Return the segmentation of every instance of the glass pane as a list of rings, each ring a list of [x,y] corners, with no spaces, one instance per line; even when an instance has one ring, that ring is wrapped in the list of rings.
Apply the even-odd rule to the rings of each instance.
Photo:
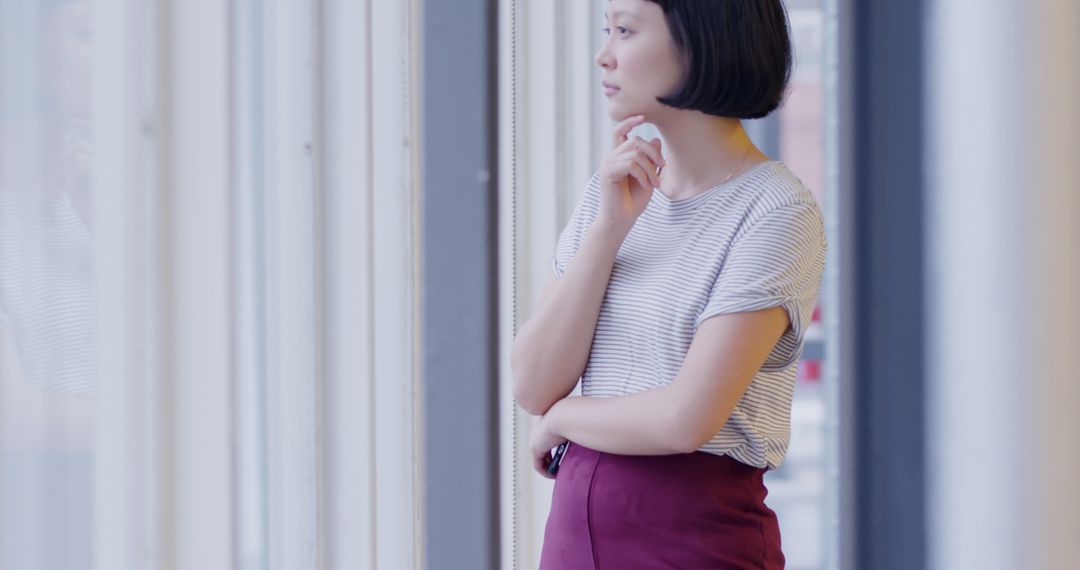
[[[821,379],[823,350],[820,303],[807,332],[805,350],[799,366],[791,419],[791,441],[782,467],[766,475],[769,496],[766,503],[777,512],[788,569],[799,570],[823,568],[825,563],[825,433],[826,401]],[[824,121],[824,83],[823,68],[825,23],[823,6],[819,0],[803,0],[789,3],[789,16],[795,55],[795,63],[787,97],[777,116],[779,157],[816,197],[823,213],[827,211],[825,204]]]
[[[92,499],[94,371],[93,249],[90,201],[94,148],[90,125],[93,29],[90,0],[0,0],[0,569],[84,569],[92,558]]]
[[[512,83],[506,91],[520,98],[503,102],[514,105],[513,162],[518,183],[514,230],[520,249],[515,249],[516,263],[514,291],[518,309],[526,311],[536,301],[529,286],[536,281],[530,267],[541,266],[547,271],[549,258],[533,259],[538,249],[533,243],[546,227],[564,228],[574,205],[581,199],[582,181],[572,182],[566,198],[553,204],[526,194],[534,189],[530,172],[548,167],[548,162],[567,162],[574,149],[560,146],[552,158],[545,153],[554,140],[562,143],[566,122],[551,127],[543,120],[552,109],[589,109],[579,112],[598,124],[590,132],[595,143],[607,142],[613,122],[606,120],[607,100],[595,87],[603,75],[594,67],[589,85],[582,84],[574,58],[593,57],[600,48],[603,36],[595,32],[605,25],[603,3],[596,6],[596,18],[587,23],[596,35],[591,52],[585,55],[579,40],[562,41],[582,30],[560,24],[585,20],[580,14],[558,19],[576,9],[569,4],[554,3],[557,27],[544,19],[551,15],[540,9],[538,18],[517,17],[518,35],[506,30],[512,40],[528,36],[530,41],[517,40],[509,49],[518,57],[504,70]],[[813,314],[797,376],[791,420],[791,440],[782,466],[766,475],[767,504],[777,512],[788,569],[825,568],[829,531],[826,522],[826,455],[828,444],[825,419],[832,414],[822,382],[826,341],[821,318],[830,308],[819,305]],[[824,0],[786,0],[784,4],[788,11],[795,59],[788,93],[780,110],[763,119],[743,122],[754,143],[769,156],[782,161],[815,196],[823,214],[829,216],[825,158],[825,48],[827,27]],[[541,544],[551,493],[550,486],[525,467],[511,483],[523,498],[515,507],[536,518],[518,517],[514,520],[528,535],[514,528],[514,553],[526,568]],[[646,139],[659,136],[659,130],[646,124],[631,132]],[[596,144],[598,160],[607,145]],[[535,165],[536,156],[553,159]],[[586,139],[574,130],[573,140]],[[552,223],[550,211],[558,211]],[[571,168],[561,163],[557,170]]]

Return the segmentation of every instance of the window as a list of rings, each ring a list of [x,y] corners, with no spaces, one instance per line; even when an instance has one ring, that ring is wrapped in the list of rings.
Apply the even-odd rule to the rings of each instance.
[[[413,43],[416,23],[411,6],[392,2],[238,2],[214,4],[112,0],[0,0],[0,568],[188,568],[225,569],[414,567],[418,540],[414,368],[414,145],[381,142],[414,140]]]
[[[91,202],[95,145],[91,117],[94,33],[92,4],[85,0],[50,2],[0,0],[0,568],[82,568],[93,555],[95,423],[95,388],[94,223]]]
[[[503,236],[514,243],[501,260],[514,271],[503,279],[504,313],[512,310],[518,324],[525,321],[550,270],[549,261],[560,229],[564,226],[587,181],[607,151],[613,122],[607,118],[605,101],[599,89],[600,75],[593,58],[603,39],[598,31],[604,24],[603,5],[584,2],[526,3],[504,0],[502,49],[516,58],[504,57],[502,72],[503,139],[517,142],[513,147],[504,146],[503,215],[510,221]],[[822,307],[819,303],[800,364],[792,417],[792,439],[784,465],[767,475],[768,503],[779,515],[788,567],[802,569],[825,568],[827,539],[826,456],[829,444],[825,421],[830,405],[822,376],[826,342],[821,325]],[[814,192],[824,213],[830,189],[825,174],[825,8],[819,0],[787,2],[796,57],[789,94],[783,107],[767,119],[747,123],[749,133],[766,153],[781,160]],[[504,525],[510,525],[503,537],[504,567],[527,568],[537,565],[545,522],[550,505],[552,482],[537,477],[524,459],[530,418],[504,398],[504,430],[516,429],[503,447]],[[650,124],[637,128],[634,133],[647,138],[659,135]],[[509,393],[509,369],[504,367],[504,392]],[[512,330],[504,326],[504,342],[508,348]]]

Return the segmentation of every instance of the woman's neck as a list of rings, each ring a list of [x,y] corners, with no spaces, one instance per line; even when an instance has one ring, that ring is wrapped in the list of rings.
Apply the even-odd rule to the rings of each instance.
[[[685,199],[706,191],[742,173],[768,158],[755,147],[744,129],[740,120],[713,116],[697,111],[674,110],[653,122],[663,137],[667,165],[663,170],[661,189],[665,195],[674,200]]]

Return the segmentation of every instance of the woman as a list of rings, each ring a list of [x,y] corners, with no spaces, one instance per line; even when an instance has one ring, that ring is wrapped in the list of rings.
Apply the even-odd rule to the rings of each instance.
[[[826,247],[821,213],[813,196],[780,162],[769,159],[750,142],[740,120],[766,116],[779,106],[790,74],[791,52],[786,15],[780,0],[611,0],[607,6],[608,38],[597,56],[614,128],[614,148],[603,161],[558,241],[551,275],[533,315],[515,339],[512,354],[515,399],[527,411],[539,417],[530,441],[536,470],[546,477],[553,447],[571,441],[558,469],[541,558],[541,568],[783,568],[777,517],[764,503],[763,472],[781,465],[789,439],[791,406],[797,363],[820,286]],[[633,127],[648,122],[656,126],[666,145],[627,135]],[[583,397],[567,397],[580,378]]]

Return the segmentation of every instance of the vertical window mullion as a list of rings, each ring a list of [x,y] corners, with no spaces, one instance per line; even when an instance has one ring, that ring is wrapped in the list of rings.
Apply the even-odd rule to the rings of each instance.
[[[279,0],[265,4],[267,18],[264,24],[265,70],[265,114],[262,118],[265,137],[265,268],[266,304],[262,307],[266,321],[266,376],[267,500],[269,560],[270,569],[317,568],[318,559],[318,386],[321,380],[318,351],[315,216],[313,105],[313,9],[310,4]]]
[[[95,313],[110,317],[97,319],[97,345],[94,504],[110,506],[94,510],[94,567],[99,568],[161,568],[158,531],[158,441],[157,384],[158,371],[155,257],[158,238],[153,222],[157,206],[151,191],[156,185],[156,157],[161,143],[154,128],[157,121],[156,76],[159,70],[156,3],[140,3],[129,0],[103,0],[95,5],[94,130],[97,138],[93,198],[97,233],[95,239]]]
[[[323,208],[326,263],[324,267],[326,384],[325,388],[323,505],[325,526],[324,547],[327,569],[375,570],[377,550],[395,547],[391,544],[376,545],[375,536],[376,523],[375,464],[374,340],[373,313],[374,286],[372,226],[373,222],[371,173],[374,136],[371,129],[371,23],[370,0],[360,2],[328,0],[321,16],[325,33],[322,40],[323,60],[322,167],[325,197]],[[411,542],[397,547],[411,550]]]
[[[162,168],[158,196],[161,245],[158,312],[163,333],[161,354],[162,458],[162,555],[165,568],[227,569],[233,565],[233,423],[232,298],[231,199],[232,167],[230,23],[228,3],[161,2],[165,13],[163,87],[158,93],[162,112]]]
[[[418,103],[412,87],[416,78],[415,28],[418,0],[387,2],[372,0],[370,5],[371,31],[371,193],[371,250],[373,351],[374,455],[376,541],[376,568],[415,568],[420,562],[419,498],[423,492],[416,474],[418,470],[416,362],[416,267],[418,252],[415,218],[417,211],[415,192],[417,143],[415,117]]]

